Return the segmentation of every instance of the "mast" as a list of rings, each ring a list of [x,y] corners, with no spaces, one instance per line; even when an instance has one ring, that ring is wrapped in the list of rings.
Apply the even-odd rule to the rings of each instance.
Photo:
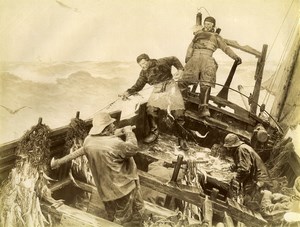
[[[256,80],[253,92],[253,101],[250,107],[250,112],[254,114],[256,114],[257,110],[257,104],[259,100],[260,91],[264,67],[265,66],[266,52],[267,54],[268,45],[264,44],[263,46],[261,55],[257,63],[257,66],[255,74],[255,80]]]

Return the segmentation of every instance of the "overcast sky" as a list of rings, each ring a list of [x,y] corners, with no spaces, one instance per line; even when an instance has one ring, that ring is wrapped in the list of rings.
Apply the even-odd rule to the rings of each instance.
[[[281,26],[282,27],[270,54],[268,59],[277,60],[282,52],[293,26],[299,21],[299,0],[165,0],[0,0],[0,61],[110,61],[114,60],[127,61],[134,61],[138,54],[145,52],[154,58],[174,55],[183,60],[188,46],[192,38],[192,30],[197,12],[200,7],[204,18],[209,14],[217,19],[217,26],[222,29],[221,36],[228,39],[237,40],[242,44],[248,44],[261,51],[262,44],[268,44],[270,49]],[[285,17],[291,5],[292,6],[286,18]]]

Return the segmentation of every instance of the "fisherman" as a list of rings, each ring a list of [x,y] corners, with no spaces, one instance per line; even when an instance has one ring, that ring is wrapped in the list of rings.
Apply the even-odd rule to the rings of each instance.
[[[93,126],[89,132],[89,134],[85,139],[83,147],[74,152],[72,153],[81,153],[82,148],[87,157],[92,173],[99,195],[103,202],[108,215],[109,220],[125,226],[140,226],[144,209],[144,204],[141,196],[136,164],[132,156],[136,154],[138,149],[136,136],[132,131],[132,126],[127,126],[121,129],[116,129],[114,124],[115,120],[106,112],[99,112],[93,119]],[[53,169],[58,167],[61,163],[59,159],[51,163],[51,168]],[[125,135],[125,142],[117,136],[122,131]]]
[[[158,114],[159,110],[167,110],[174,119],[174,131],[177,132],[179,147],[184,150],[189,150],[186,141],[186,136],[184,128],[184,109],[185,111],[184,102],[181,93],[175,81],[171,72],[172,66],[173,66],[178,70],[175,76],[179,76],[182,74],[183,66],[177,57],[167,57],[159,59],[150,59],[147,54],[142,54],[137,57],[137,62],[141,67],[142,69],[138,78],[135,84],[121,95],[123,100],[125,100],[130,96],[142,90],[147,83],[153,86],[154,88],[147,104],[147,112],[150,129],[150,133],[144,140],[145,143],[151,143],[157,140],[159,132],[158,127]]]
[[[260,190],[269,189],[271,185],[271,181],[269,173],[267,169],[259,155],[255,151],[253,148],[241,141],[237,135],[230,133],[224,139],[224,146],[228,151],[230,156],[232,156],[234,163],[231,167],[231,171],[237,172],[235,179],[239,184],[241,190],[244,194],[244,203],[246,206],[248,205],[254,209],[259,209],[260,199],[261,201],[261,195]]]
[[[183,95],[185,95],[187,91],[189,85],[194,84],[200,83],[200,94],[199,98],[200,103],[198,107],[199,115],[201,117],[206,117],[211,116],[208,107],[208,102],[210,94],[211,87],[215,87],[216,77],[216,73],[218,66],[215,60],[212,56],[215,51],[219,48],[230,57],[236,61],[238,65],[242,63],[241,58],[233,52],[231,48],[227,45],[221,36],[215,32],[216,19],[210,16],[205,18],[204,22],[204,26],[198,26],[199,30],[194,32],[194,37],[192,41],[187,50],[185,61],[186,65],[185,64],[184,72],[182,78],[178,82],[179,87]]]

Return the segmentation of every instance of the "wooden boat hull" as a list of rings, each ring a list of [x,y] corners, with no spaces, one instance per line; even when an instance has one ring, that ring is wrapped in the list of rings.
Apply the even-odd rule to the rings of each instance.
[[[202,206],[207,194],[212,202],[214,214],[224,218],[224,211],[231,216],[234,220],[246,223],[256,223],[256,225],[265,225],[267,222],[260,214],[252,211],[242,205],[238,204],[229,198],[227,196],[229,184],[212,177],[208,177],[207,189],[204,192],[205,194],[199,192],[197,188],[193,188],[182,185],[178,186],[166,185],[163,180],[156,176],[152,176],[146,172],[149,164],[160,158],[152,156],[147,153],[140,152],[135,158],[137,164],[139,169],[139,174],[142,186],[148,187],[165,194],[188,202],[197,206]],[[220,143],[223,139],[226,133],[231,132],[238,132],[237,127],[231,129],[223,120],[213,119],[199,119],[191,107],[186,114],[187,126],[202,133],[201,129],[211,130],[211,136],[205,139],[210,142],[205,144],[203,139],[198,140],[209,147],[213,143]],[[68,173],[63,166],[58,170],[53,170],[49,176],[60,181],[56,184],[52,185],[51,189],[54,193],[60,191],[57,195],[53,194],[58,199],[63,198],[65,193],[64,188],[69,187],[76,188],[86,192],[95,193],[95,187],[93,186],[76,180],[77,186],[74,186],[69,178]],[[145,137],[149,130],[146,118],[146,103],[141,105],[139,113],[132,118],[120,121],[121,111],[112,112],[111,116],[117,119],[117,123],[119,127],[126,125],[136,125],[135,133],[140,141]],[[1,163],[0,175],[2,181],[7,178],[10,171],[14,166],[14,162],[16,158],[16,151],[18,147],[18,140],[5,144],[0,147]],[[51,146],[50,147],[52,157],[61,157],[65,152],[66,135],[68,130],[68,125],[54,130],[50,133]],[[58,212],[59,217],[68,217],[74,220],[70,220],[66,223],[72,223],[78,216],[75,211],[68,207],[63,206]],[[171,129],[164,126],[162,121],[160,125],[162,132],[172,133]],[[86,222],[93,224],[102,222],[101,218],[94,220],[91,215],[92,219]],[[88,131],[92,125],[91,119],[85,121]],[[241,123],[241,125],[246,124],[248,128],[254,126],[256,122],[252,119],[247,121],[253,121],[253,124]],[[251,138],[246,134],[241,134],[246,141]],[[51,212],[48,204],[43,208]],[[218,113],[211,112],[213,116]],[[230,114],[224,117],[232,117]],[[98,206],[93,209],[99,209]],[[211,140],[212,136],[215,140]]]

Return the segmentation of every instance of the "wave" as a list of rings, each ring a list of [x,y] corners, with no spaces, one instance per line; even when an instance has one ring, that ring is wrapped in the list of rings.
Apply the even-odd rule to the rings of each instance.
[[[43,122],[53,128],[68,124],[70,119],[75,117],[77,111],[81,111],[81,118],[86,119],[118,98],[118,94],[122,93],[128,88],[132,86],[137,79],[140,71],[139,65],[134,62],[61,62],[63,63],[56,62],[46,63],[42,62],[26,63],[15,62],[6,64],[0,72],[1,94],[0,104],[13,109],[23,106],[27,106],[31,107],[12,115],[3,109],[0,109],[0,122],[1,128],[5,133],[0,134],[0,142],[4,142],[10,140],[18,138],[28,129],[33,125],[37,123],[39,117],[43,117]],[[253,81],[254,74],[250,69],[250,64],[245,64],[238,67],[232,83],[232,87],[236,88],[238,84],[247,85],[252,85],[249,81]],[[225,81],[230,70],[231,65],[220,63],[217,75],[217,82]],[[114,108],[129,109],[128,103],[120,101]],[[149,91],[145,89],[141,93],[143,97],[132,97],[132,99],[146,99]],[[249,91],[245,85],[246,92],[251,92],[252,88],[249,87]]]
[[[129,74],[138,74],[138,65],[133,62],[121,62],[115,61],[117,62],[64,62],[60,63],[56,62],[18,62],[2,63],[1,70],[2,68],[2,72],[7,72],[16,75],[20,78],[24,80],[28,80],[36,82],[45,83],[56,83],[57,79],[67,78],[71,75],[77,72],[82,71],[86,71],[90,73],[93,77],[99,77],[108,79],[118,77],[116,78],[120,78]]]

